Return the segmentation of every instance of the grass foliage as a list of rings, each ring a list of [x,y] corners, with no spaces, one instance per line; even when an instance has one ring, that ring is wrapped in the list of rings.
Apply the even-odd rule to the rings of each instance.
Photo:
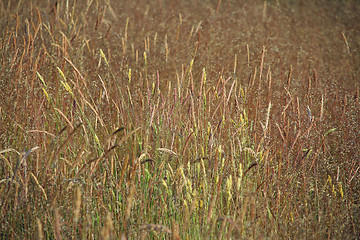
[[[77,0],[32,1],[0,1],[0,92],[0,239],[9,239],[308,239],[354,239],[360,236],[360,154],[359,150],[360,122],[359,86],[360,66],[360,6],[358,1],[220,1],[144,1]]]

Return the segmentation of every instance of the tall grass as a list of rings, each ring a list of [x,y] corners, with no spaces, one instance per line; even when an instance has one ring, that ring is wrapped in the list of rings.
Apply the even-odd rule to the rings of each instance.
[[[0,2],[1,30],[0,169],[0,238],[5,239],[78,239],[168,239],[281,239],[285,238],[298,239],[354,239],[359,237],[359,138],[360,134],[359,91],[359,4],[355,1],[298,1],[286,3],[277,1],[229,2],[193,1],[189,2],[161,1],[112,2],[108,1],[33,1],[28,3],[12,1]]]

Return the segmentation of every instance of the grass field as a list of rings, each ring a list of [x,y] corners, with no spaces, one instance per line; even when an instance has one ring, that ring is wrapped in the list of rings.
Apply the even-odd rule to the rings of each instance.
[[[295,0],[291,1],[214,1],[139,0],[133,1],[90,0],[0,1],[0,239],[360,239],[360,114],[359,92],[360,78],[360,1]]]

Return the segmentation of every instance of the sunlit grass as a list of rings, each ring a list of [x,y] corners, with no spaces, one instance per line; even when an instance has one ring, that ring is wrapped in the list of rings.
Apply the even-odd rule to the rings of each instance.
[[[359,105],[359,54],[358,3],[354,1],[304,2],[280,3],[276,1],[230,2],[225,1],[153,2],[65,1],[41,1],[1,3],[0,120],[0,178],[1,238],[8,239],[100,239],[226,239],[315,239],[354,239],[359,237],[359,138],[360,134]]]

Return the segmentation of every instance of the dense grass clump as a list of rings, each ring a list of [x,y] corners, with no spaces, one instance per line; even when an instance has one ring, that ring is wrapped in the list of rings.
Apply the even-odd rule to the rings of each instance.
[[[360,154],[359,150],[360,122],[359,86],[360,66],[360,4],[356,1],[149,1],[39,1],[0,1],[0,212],[0,239],[7,239],[219,239],[355,239],[360,237]]]

